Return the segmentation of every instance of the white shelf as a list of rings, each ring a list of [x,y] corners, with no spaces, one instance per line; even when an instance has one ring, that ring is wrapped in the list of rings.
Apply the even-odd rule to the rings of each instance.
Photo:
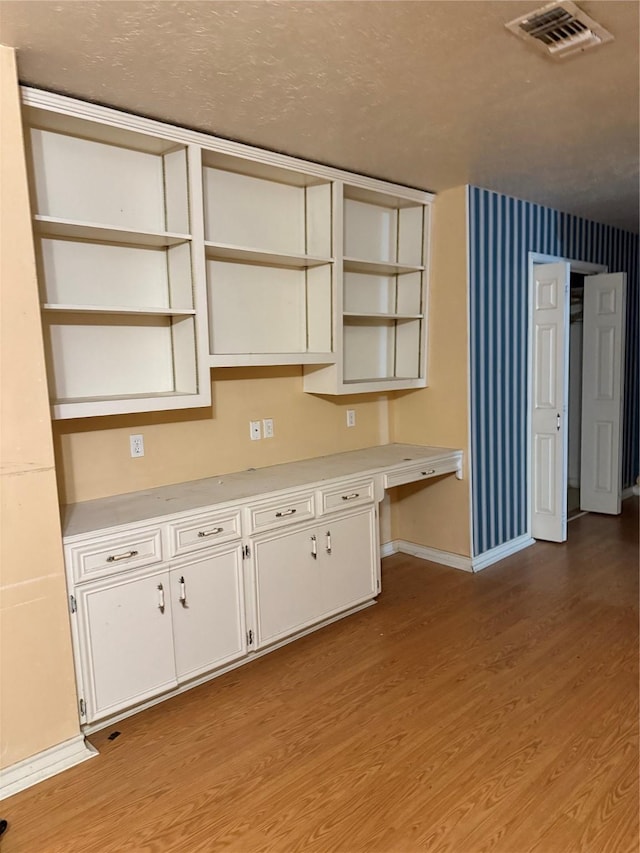
[[[377,313],[349,312],[343,312],[343,317],[348,321],[353,320],[374,321],[382,321],[380,322],[399,320],[408,320],[423,319],[423,314],[393,313]]]
[[[336,355],[332,353],[301,352],[297,353],[255,353],[220,355],[210,355],[210,367],[256,366],[316,364],[318,365],[335,363]]]
[[[178,245],[192,240],[190,235],[170,232],[159,232],[136,230],[114,226],[70,220],[61,219],[54,217],[36,215],[34,219],[36,232],[47,237],[57,237],[144,247],[165,248]]]
[[[241,263],[290,268],[299,270],[312,268],[335,262],[333,258],[275,252],[205,241],[205,250],[207,258],[216,260],[233,261]]]
[[[395,275],[400,275],[418,272],[422,272],[425,266],[412,266],[398,263],[368,260],[349,257],[344,257],[343,262],[345,272],[363,273],[388,276]]]
[[[162,307],[103,306],[99,305],[67,304],[46,303],[42,305],[42,310],[50,312],[90,314],[107,314],[122,315],[163,316],[170,317],[195,315],[195,309],[178,309]]]

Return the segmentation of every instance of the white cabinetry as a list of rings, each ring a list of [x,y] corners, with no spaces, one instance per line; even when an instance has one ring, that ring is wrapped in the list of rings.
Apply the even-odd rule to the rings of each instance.
[[[24,88],[34,223],[52,411],[56,419],[209,405],[209,367],[303,364],[305,392],[340,394],[422,387],[426,384],[427,274],[430,194],[243,145],[44,92]]]
[[[405,445],[388,445],[217,477],[138,493],[95,500],[67,508],[65,520],[65,558],[72,616],[72,629],[82,724],[92,730],[131,713],[143,703],[152,702],[215,676],[302,633],[372,603],[380,589],[379,541],[376,507],[386,487],[451,473],[461,476],[461,451]],[[132,520],[122,525],[123,515]]]
[[[334,273],[332,239],[332,185],[330,181],[297,171],[203,150],[204,222],[209,310],[210,364],[219,366],[330,362],[334,360],[331,330],[331,310]]]
[[[365,188],[344,183],[342,190],[342,257],[340,286],[337,290],[335,319],[338,357],[335,365],[306,370],[305,375],[305,391],[341,394],[424,387],[426,383],[427,279],[429,220],[429,206],[416,194],[405,195]]]
[[[242,579],[242,552],[240,544],[225,549],[219,547],[212,553],[170,570],[170,586],[176,671],[178,680],[182,682],[234,660],[246,653],[243,586]]]
[[[164,571],[140,577],[124,575],[77,587],[74,594],[77,617],[77,660],[80,665],[86,718],[90,721],[111,715],[176,686],[177,682],[174,661],[168,572]]]
[[[44,338],[53,417],[65,418],[207,405],[210,401],[208,367],[199,347],[203,336],[203,282],[199,282],[194,259],[191,200],[199,196],[196,187],[190,187],[189,172],[199,159],[199,151],[175,141],[32,106],[26,113],[30,130],[28,141],[37,260],[42,301]]]

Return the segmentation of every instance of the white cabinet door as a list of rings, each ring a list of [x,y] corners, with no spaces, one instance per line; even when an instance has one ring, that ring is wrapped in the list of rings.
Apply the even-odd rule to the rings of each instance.
[[[170,570],[171,603],[174,632],[175,660],[178,680],[183,681],[243,656],[246,652],[246,645],[244,617],[241,545],[237,545]]]
[[[377,553],[375,527],[375,510],[372,506],[360,512],[344,517],[328,519],[326,526],[320,529],[318,536],[321,559],[322,609],[322,618],[326,617],[370,599],[377,593]]]
[[[258,646],[269,644],[302,629],[319,620],[322,609],[321,562],[318,558],[318,542],[316,526],[306,526],[292,531],[272,533],[255,542],[253,546],[254,553],[257,621],[258,632],[257,641]]]
[[[80,652],[88,722],[107,716],[177,686],[173,650],[171,604],[169,592],[169,574],[164,572],[139,578],[122,577],[108,580],[76,589]]]
[[[377,544],[374,506],[342,516],[330,517],[323,526],[311,525],[261,537],[253,545],[254,553],[258,646],[269,644],[350,608],[373,598],[377,590]]]

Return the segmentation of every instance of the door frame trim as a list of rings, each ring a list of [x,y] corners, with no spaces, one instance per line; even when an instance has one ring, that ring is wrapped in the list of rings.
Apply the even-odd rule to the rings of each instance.
[[[608,266],[560,256],[529,251],[527,262],[527,309],[528,313],[527,326],[527,359],[526,410],[526,510],[527,524],[526,535],[531,537],[532,523],[532,429],[531,404],[533,395],[533,297],[534,265],[563,262],[569,263],[570,271],[585,275],[592,275],[609,272]],[[569,316],[565,320],[565,329],[569,327]],[[568,392],[565,402],[568,406]]]

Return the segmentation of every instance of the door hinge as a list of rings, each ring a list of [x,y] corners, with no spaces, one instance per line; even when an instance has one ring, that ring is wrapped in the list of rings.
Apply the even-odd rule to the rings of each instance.
[[[84,699],[81,698],[79,701],[80,716],[82,717],[86,717],[86,707]]]
[[[77,612],[77,605],[76,600],[74,595],[69,595],[70,601],[70,611],[72,614]]]
[[[248,545],[246,545],[242,547],[242,555],[243,559],[248,559],[250,556],[250,549]]]
[[[252,630],[247,631],[247,645],[249,646],[253,645],[253,640],[254,636]]]
[[[379,579],[377,581],[377,591],[380,592],[381,590],[381,583]]]

